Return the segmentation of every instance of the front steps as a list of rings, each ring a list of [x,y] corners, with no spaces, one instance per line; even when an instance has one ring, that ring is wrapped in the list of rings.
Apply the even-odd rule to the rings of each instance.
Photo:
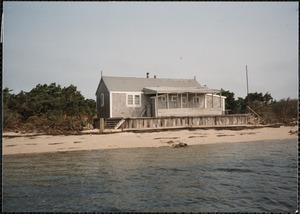
[[[106,120],[105,118],[104,125],[104,129],[117,129],[122,125],[125,120],[122,118],[107,118]]]

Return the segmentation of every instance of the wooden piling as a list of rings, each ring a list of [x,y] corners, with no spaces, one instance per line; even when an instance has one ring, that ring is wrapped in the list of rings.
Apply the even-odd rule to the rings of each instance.
[[[104,118],[100,118],[100,133],[103,133],[105,127],[103,126],[105,126],[104,122]]]

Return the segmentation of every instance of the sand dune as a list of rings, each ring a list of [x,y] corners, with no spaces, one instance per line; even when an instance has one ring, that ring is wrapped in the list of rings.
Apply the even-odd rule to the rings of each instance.
[[[86,150],[122,148],[147,147],[152,147],[171,146],[174,144],[182,142],[191,145],[196,145],[218,143],[243,142],[284,139],[293,139],[297,140],[298,136],[297,133],[290,133],[298,131],[298,126],[282,126],[279,128],[265,128],[237,130],[218,130],[212,129],[206,130],[202,129],[188,130],[178,130],[158,132],[144,133],[121,132],[110,134],[102,134],[68,135],[70,136],[59,135],[55,136],[47,135],[39,135],[37,136],[28,134],[20,137],[12,137],[13,133],[3,133],[4,136],[12,136],[10,137],[3,137],[2,142],[3,155],[33,153],[55,152],[64,151]]]

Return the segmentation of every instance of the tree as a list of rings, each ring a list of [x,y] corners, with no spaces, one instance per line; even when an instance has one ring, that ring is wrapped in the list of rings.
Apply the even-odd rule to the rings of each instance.
[[[15,127],[20,121],[21,120],[21,116],[16,112],[12,109],[9,108],[11,102],[14,103],[15,103],[15,96],[9,92],[14,91],[12,90],[6,87],[3,91],[2,93],[3,99],[3,104],[2,108],[3,114],[3,128],[6,129]]]
[[[234,97],[234,93],[229,91],[230,90],[226,91],[222,89],[221,90],[222,96],[226,96],[225,103],[225,109],[230,111],[229,112],[230,114],[234,114],[239,113],[239,108],[238,103],[235,99]]]
[[[277,117],[277,120],[284,123],[294,121],[292,120],[296,120],[298,113],[298,100],[294,99],[286,98],[288,99],[282,99],[278,102],[274,102],[272,105],[273,111]]]
[[[247,104],[248,106],[246,98],[244,99],[240,97],[238,97],[237,104],[239,111],[239,113],[243,114],[246,113],[247,109]]]
[[[266,106],[273,102],[273,97],[271,96],[272,95],[267,92],[263,97],[264,99],[264,105]]]
[[[249,96],[249,107],[258,114],[262,116],[263,116],[264,108],[268,106],[270,102],[274,102],[273,101],[272,95],[267,92],[264,96],[262,93],[258,93],[256,92],[254,93],[250,93],[246,96],[244,100],[240,100],[241,105],[241,109],[243,113],[247,113],[248,99]]]
[[[96,103],[95,100],[90,99],[86,99],[85,105],[87,106],[85,108],[86,112],[85,112],[88,116],[88,122],[91,123],[92,123],[92,120],[93,116],[97,115]]]
[[[3,101],[4,127],[13,127],[17,125],[22,125],[29,124],[34,127],[43,127],[62,128],[65,130],[80,130],[84,124],[86,119],[87,120],[92,123],[92,117],[97,113],[95,100],[86,99],[81,95],[76,86],[72,85],[63,88],[55,83],[51,83],[50,85],[45,84],[43,85],[39,84],[29,92],[24,92],[22,91],[16,95],[9,93],[13,90],[6,88],[3,91]]]
[[[9,93],[12,91],[13,91],[13,90],[6,87],[5,90],[4,88],[2,94],[3,98],[3,102],[4,104],[9,102],[12,96],[13,95]]]

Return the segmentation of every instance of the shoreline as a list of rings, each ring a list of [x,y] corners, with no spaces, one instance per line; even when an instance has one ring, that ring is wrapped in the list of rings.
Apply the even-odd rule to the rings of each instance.
[[[199,130],[197,129],[206,130],[212,129],[219,130],[245,130],[249,129],[272,128],[280,128],[281,126],[290,127],[298,126],[295,124],[271,124],[269,125],[261,125],[257,126],[249,125],[244,125],[222,126],[194,126],[188,127],[184,126],[180,127],[172,127],[154,128],[132,129],[126,129],[122,130],[118,129],[117,130],[109,129],[104,130],[101,134],[99,129],[86,130],[78,132],[56,132],[50,133],[34,131],[26,131],[28,132],[22,131],[3,131],[2,136],[2,138],[28,137],[47,135],[48,136],[59,136],[82,135],[87,135],[91,134],[96,135],[111,134],[123,132],[141,133],[164,132],[168,131],[189,130]]]
[[[272,140],[276,140],[293,139],[297,140],[298,136],[298,125],[294,126],[266,127],[255,127],[233,129],[213,127],[203,128],[191,128],[168,130],[145,130],[145,132],[136,131],[114,132],[107,132],[103,134],[99,134],[96,130],[83,132],[78,134],[64,135],[48,135],[37,133],[25,133],[4,132],[2,139],[2,155],[27,154],[70,151],[92,150],[122,148],[153,147],[172,146],[173,144],[184,143],[188,145],[199,145],[221,143],[230,143]]]

